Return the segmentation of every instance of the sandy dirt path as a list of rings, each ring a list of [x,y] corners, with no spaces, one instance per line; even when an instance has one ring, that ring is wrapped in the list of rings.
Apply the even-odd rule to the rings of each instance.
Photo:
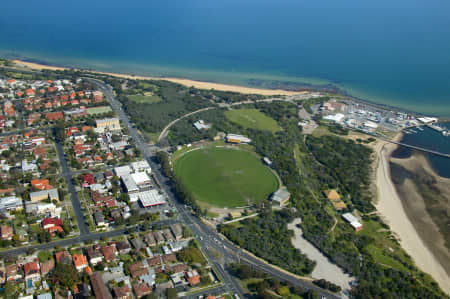
[[[303,231],[295,225],[301,223],[301,219],[297,218],[292,222],[288,224],[288,229],[294,231],[294,236],[292,239],[292,243],[294,247],[298,249],[309,258],[317,263],[311,275],[314,279],[325,279],[338,285],[341,286],[342,290],[350,290],[350,286],[349,284],[353,279],[351,276],[343,272],[343,270],[336,265],[330,262],[327,257],[323,255],[320,251],[309,242],[303,238]]]

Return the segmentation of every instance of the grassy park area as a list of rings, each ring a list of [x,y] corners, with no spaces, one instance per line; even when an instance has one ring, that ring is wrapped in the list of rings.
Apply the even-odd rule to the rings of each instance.
[[[256,109],[236,109],[234,110],[230,110],[225,112],[226,117],[231,121],[245,128],[251,128],[259,130],[264,130],[274,132],[280,131],[280,127],[276,121],[260,111]]]
[[[267,199],[269,195],[278,188],[278,180],[274,174],[252,153],[242,150],[217,147],[206,147],[187,152],[175,161],[175,173],[181,179],[183,183],[194,195],[197,200],[218,207],[240,207],[244,206]]]
[[[155,95],[150,95],[134,94],[136,95],[132,95],[128,96],[129,99],[135,102],[140,103],[156,103],[161,101],[161,99],[159,96]]]

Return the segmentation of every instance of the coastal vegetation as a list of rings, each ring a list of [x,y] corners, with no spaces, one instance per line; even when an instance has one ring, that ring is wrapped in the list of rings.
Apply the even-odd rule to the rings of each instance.
[[[154,92],[154,97],[158,97],[161,101],[136,101],[136,98],[132,95],[130,100],[130,96],[124,93],[120,92],[118,98],[124,108],[138,128],[144,132],[157,134],[171,121],[189,112],[210,106],[211,104],[198,95],[190,93],[188,88],[172,83],[165,81],[151,81],[151,84],[158,87]],[[129,86],[134,81],[129,81],[127,88],[133,89],[133,95],[139,87]],[[145,92],[146,88],[141,90]]]
[[[245,264],[233,263],[229,265],[229,269],[232,274],[238,278],[242,285],[244,285],[248,291],[252,294],[252,298],[258,299],[267,298],[280,298],[299,299],[303,298],[308,299],[315,299],[320,297],[315,290],[307,290],[294,286],[287,282],[282,282],[276,279],[270,277],[266,274],[256,270]]]
[[[133,95],[129,95],[128,98],[133,101],[139,103],[148,103],[152,104],[153,103],[157,103],[161,101],[161,98],[155,95],[149,95],[135,94]]]
[[[444,296],[435,282],[417,268],[381,219],[374,215],[363,216],[374,211],[370,186],[373,152],[363,144],[331,134],[319,136],[303,136],[297,126],[298,119],[296,111],[297,107],[289,103],[263,103],[270,107],[265,107],[264,113],[278,122],[282,130],[275,133],[242,127],[228,121],[222,117],[220,111],[206,111],[201,117],[206,120],[208,113],[220,116],[216,123],[211,119],[215,131],[226,131],[230,128],[239,129],[239,133],[249,136],[257,153],[272,160],[272,165],[291,194],[290,207],[295,208],[289,217],[279,217],[279,213],[262,207],[267,206],[268,202],[258,205],[259,217],[242,221],[237,225],[220,225],[219,230],[238,245],[271,262],[295,273],[312,271],[314,264],[289,259],[288,265],[283,262],[276,251],[271,247],[284,248],[286,257],[295,249],[290,242],[286,219],[301,218],[304,237],[320,250],[332,261],[358,279],[358,284],[350,291],[355,298],[392,297],[425,297],[436,298]],[[367,231],[356,232],[341,219],[341,214],[333,209],[330,204],[323,196],[323,191],[332,188],[336,188],[347,205],[347,210],[362,214],[363,223],[367,226]],[[182,139],[191,142],[209,137],[205,135],[184,135]],[[178,140],[175,130],[170,137],[174,140]],[[182,121],[186,125],[193,119],[186,119]]]
[[[259,257],[263,258],[270,263],[281,267],[293,273],[300,275],[306,275],[311,273],[314,269],[315,263],[309,259],[297,249],[292,246],[291,239],[293,232],[287,229],[287,223],[291,222],[296,215],[289,210],[285,209],[274,213],[269,206],[260,210],[259,217],[246,219],[241,222],[242,226],[222,225],[219,227],[219,231],[232,241],[241,247],[245,248]]]

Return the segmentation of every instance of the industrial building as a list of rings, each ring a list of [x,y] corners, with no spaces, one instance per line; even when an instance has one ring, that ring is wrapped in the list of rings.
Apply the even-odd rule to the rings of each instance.
[[[164,195],[160,194],[158,191],[153,189],[154,190],[150,190],[132,194],[130,196],[130,200],[131,202],[135,202],[139,200],[141,204],[144,208],[160,205],[162,205],[166,204],[166,199],[165,201]]]

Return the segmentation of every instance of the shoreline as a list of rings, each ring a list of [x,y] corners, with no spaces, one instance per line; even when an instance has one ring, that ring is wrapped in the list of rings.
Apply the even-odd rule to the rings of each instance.
[[[235,92],[246,94],[255,94],[268,96],[279,95],[299,95],[307,93],[307,91],[291,91],[279,89],[264,89],[241,86],[235,85],[201,81],[182,78],[166,77],[157,77],[133,75],[110,72],[105,72],[66,67],[54,66],[14,59],[12,62],[16,64],[22,65],[30,69],[37,70],[51,70],[55,71],[74,70],[112,76],[122,78],[128,79],[151,80],[164,80],[190,87],[192,86],[196,88],[202,89]]]
[[[411,257],[417,266],[423,271],[431,275],[438,283],[443,291],[450,295],[450,279],[442,265],[427,246],[422,239],[408,216],[401,199],[391,178],[389,162],[393,152],[397,147],[397,145],[385,142],[380,142],[375,148],[378,159],[376,174],[377,197],[376,208],[378,212],[395,234],[399,237],[401,246]],[[397,140],[401,138],[401,134],[398,134],[393,140]]]
[[[200,89],[213,90],[229,92],[235,92],[245,94],[254,94],[266,96],[284,95],[285,96],[299,95],[311,92],[321,92],[325,94],[331,94],[332,96],[341,97],[379,109],[389,110],[423,116],[437,116],[433,114],[426,114],[408,109],[383,103],[376,102],[354,96],[339,87],[333,85],[331,89],[320,86],[316,86],[308,84],[298,86],[298,90],[280,89],[276,89],[253,87],[232,84],[204,81],[180,77],[150,76],[137,75],[113,72],[104,72],[93,69],[89,69],[66,66],[60,66],[49,64],[40,61],[26,60],[26,58],[19,58],[15,59],[9,59],[12,63],[20,64],[32,70],[51,70],[55,71],[74,70],[84,72],[110,76],[127,79],[138,80],[163,80],[179,84],[188,87],[194,87]],[[445,119],[450,119],[450,116]]]

